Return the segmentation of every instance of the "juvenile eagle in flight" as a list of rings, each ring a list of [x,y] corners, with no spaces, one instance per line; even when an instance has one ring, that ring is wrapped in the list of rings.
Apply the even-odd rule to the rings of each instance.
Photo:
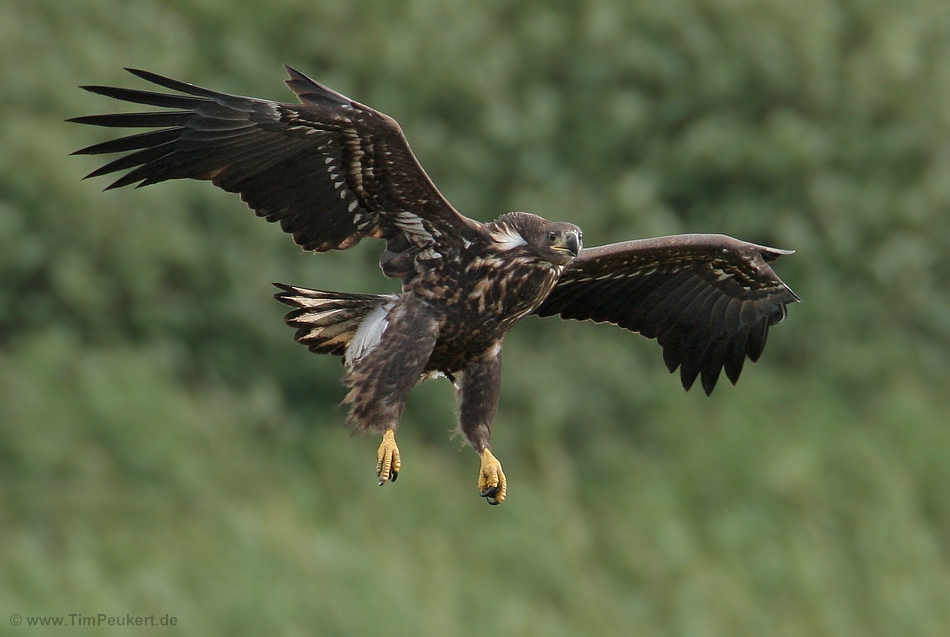
[[[352,430],[383,434],[375,468],[380,485],[397,479],[402,465],[394,434],[411,389],[423,378],[444,374],[457,389],[459,429],[481,459],[478,493],[493,505],[506,500],[507,481],[489,443],[500,391],[502,342],[508,331],[529,314],[611,323],[658,341],[670,372],[679,368],[682,384],[687,391],[698,377],[707,395],[714,389],[722,368],[731,382],[736,383],[746,357],[755,362],[763,352],[769,327],[785,319],[787,304],[800,300],[767,265],[788,251],[747,243],[722,235],[681,235],[582,248],[582,230],[573,224],[551,222],[532,214],[513,211],[487,224],[464,217],[440,194],[413,154],[398,124],[390,117],[331,90],[289,68],[287,84],[300,101],[299,105],[224,94],[136,69],[129,72],[172,93],[102,86],[81,87],[102,96],[171,110],[85,116],[68,121],[98,126],[156,129],[92,145],[74,154],[124,154],[87,175],[93,177],[130,169],[106,189],[186,178],[207,180],[229,192],[236,192],[257,215],[280,225],[304,251],[346,250],[368,236],[387,243],[379,263],[384,275],[403,281],[399,295],[377,295],[313,290],[279,283],[276,299],[293,308],[285,322],[297,329],[295,339],[313,352],[343,356]]]

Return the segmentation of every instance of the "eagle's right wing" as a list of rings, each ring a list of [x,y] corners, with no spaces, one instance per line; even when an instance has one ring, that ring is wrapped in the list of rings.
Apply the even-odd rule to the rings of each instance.
[[[746,357],[755,362],[764,350],[769,327],[785,319],[786,305],[801,299],[777,277],[767,263],[791,252],[743,242],[723,235],[678,235],[668,237],[624,242],[582,250],[576,259],[566,268],[558,284],[536,313],[541,316],[559,314],[562,318],[612,323],[656,340],[663,347],[665,364],[672,373],[679,366],[683,387],[689,389],[700,374],[705,393],[711,393],[723,368],[733,385],[738,379]]]
[[[72,122],[108,127],[159,129],[91,145],[74,154],[127,153],[89,174],[88,178],[131,169],[106,189],[135,184],[142,186],[172,179],[206,179],[224,190],[238,194],[258,215],[279,224],[303,249],[320,252],[351,247],[367,236],[389,240],[391,250],[412,254],[412,260],[438,259],[462,245],[482,225],[459,214],[436,189],[413,154],[398,124],[392,118],[330,90],[288,67],[290,88],[296,93],[302,104],[288,104],[220,93],[144,71],[128,69],[134,75],[177,93],[156,92],[103,86],[85,86],[86,90],[127,102],[145,104],[174,110],[97,115],[73,118]],[[406,273],[387,272],[397,277]]]

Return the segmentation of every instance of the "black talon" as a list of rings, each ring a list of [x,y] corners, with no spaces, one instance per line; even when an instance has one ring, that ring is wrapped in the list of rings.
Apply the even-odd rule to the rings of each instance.
[[[398,477],[398,472],[395,472],[391,470],[390,472],[390,476],[389,481],[391,482],[395,482]]]
[[[479,492],[480,496],[490,499],[494,498],[498,491],[498,486],[491,486]]]

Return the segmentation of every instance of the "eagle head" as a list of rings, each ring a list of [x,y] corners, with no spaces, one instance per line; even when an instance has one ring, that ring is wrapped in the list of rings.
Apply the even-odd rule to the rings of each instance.
[[[566,265],[576,257],[582,247],[583,234],[580,228],[573,224],[562,222],[551,222],[539,216],[522,212],[512,212],[501,217],[491,224],[490,234],[495,243],[505,249],[511,249],[522,246],[527,247],[542,259],[558,265]]]

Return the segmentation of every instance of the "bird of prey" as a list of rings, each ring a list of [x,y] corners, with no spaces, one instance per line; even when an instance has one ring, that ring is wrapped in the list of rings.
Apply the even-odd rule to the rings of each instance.
[[[292,308],[285,321],[296,330],[296,341],[319,353],[343,356],[348,423],[354,431],[382,434],[375,467],[379,484],[397,480],[402,464],[394,435],[410,391],[422,379],[442,375],[452,380],[457,392],[459,430],[481,459],[477,491],[492,505],[506,500],[508,482],[491,449],[491,434],[500,392],[502,343],[509,330],[530,314],[611,323],[659,342],[669,371],[679,368],[682,384],[687,391],[698,377],[707,395],[714,389],[722,369],[734,385],[746,359],[759,359],[770,327],[786,318],[786,305],[801,299],[772,271],[768,263],[789,252],[717,235],[680,235],[584,248],[579,226],[512,211],[487,224],[463,216],[440,194],[413,154],[398,124],[390,117],[342,95],[287,67],[288,84],[300,103],[283,103],[217,92],[141,70],[127,69],[134,75],[167,91],[98,86],[81,87],[92,93],[167,110],[84,116],[68,121],[106,127],[154,129],[84,147],[73,154],[122,154],[86,176],[93,177],[128,170],[105,189],[187,178],[205,180],[240,197],[257,215],[280,225],[304,251],[346,250],[367,237],[386,242],[379,264],[385,276],[402,280],[401,293],[380,295],[325,291],[280,284],[277,299]]]

